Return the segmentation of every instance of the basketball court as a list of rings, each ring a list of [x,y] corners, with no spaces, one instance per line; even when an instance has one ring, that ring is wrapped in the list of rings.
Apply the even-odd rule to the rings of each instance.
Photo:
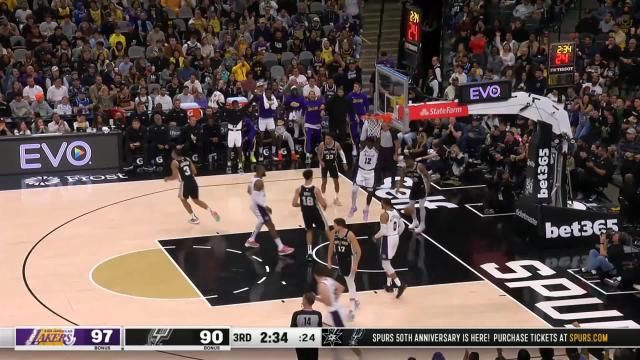
[[[6,178],[1,186],[0,203],[5,204],[5,220],[0,229],[0,258],[6,269],[0,276],[2,288],[0,326],[57,325],[173,326],[206,325],[241,327],[288,327],[292,313],[301,307],[301,294],[314,288],[311,272],[314,265],[327,262],[327,241],[316,233],[312,261],[306,261],[305,231],[300,210],[291,206],[294,190],[303,183],[302,170],[270,171],[264,180],[269,205],[282,241],[296,250],[292,255],[280,257],[266,229],[257,236],[260,248],[246,248],[244,244],[257,221],[249,209],[250,198],[246,191],[252,174],[199,176],[200,197],[220,213],[222,220],[217,222],[199,208],[200,225],[189,225],[185,211],[178,201],[178,183],[153,179],[141,180],[118,173],[100,172],[85,174]],[[358,202],[359,211],[348,222],[363,251],[356,279],[361,307],[350,327],[566,327],[577,321],[586,327],[637,327],[640,322],[637,292],[607,288],[579,272],[590,246],[583,244],[559,247],[540,247],[532,233],[514,213],[483,214],[482,205],[488,191],[482,183],[434,183],[424,209],[427,213],[426,232],[419,234],[407,229],[402,235],[392,265],[408,288],[399,300],[384,291],[385,279],[373,235],[379,230],[380,199],[387,197],[398,211],[408,205],[411,180],[406,178],[399,193],[392,189],[396,179],[386,178],[377,184],[368,222],[363,219],[365,192],[361,190]],[[388,115],[405,106],[405,116],[397,126],[407,126],[407,78],[396,72],[378,69],[375,112]],[[235,350],[228,354],[184,353],[92,354],[92,358],[144,358],[243,359],[256,354],[266,359],[295,359],[293,350]],[[414,357],[431,358],[432,349],[365,350],[368,359],[381,359]],[[348,215],[352,181],[342,174],[340,181],[342,207],[330,204],[325,213],[328,220]],[[28,359],[28,353],[0,352],[1,358]],[[328,183],[326,199],[333,199],[333,185]],[[319,169],[315,169],[314,185],[320,185]],[[461,356],[460,350],[447,352],[447,356]],[[331,358],[330,353],[322,352],[321,358]],[[345,358],[356,358],[347,350]],[[73,353],[69,358],[84,358]]]
[[[16,310],[2,312],[2,326],[35,325],[225,325],[243,327],[270,327],[287,326],[292,312],[300,308],[300,297],[307,288],[310,266],[305,259],[304,232],[300,210],[291,206],[294,188],[302,183],[301,170],[268,172],[265,182],[269,205],[273,208],[273,217],[284,243],[297,249],[292,256],[278,257],[266,230],[258,235],[259,249],[244,248],[244,243],[256,220],[248,210],[249,198],[245,191],[252,174],[198,177],[202,198],[220,212],[222,219],[218,224],[206,214],[200,213],[201,224],[194,226],[186,222],[186,215],[177,200],[177,184],[156,180],[0,192],[0,201],[6,205],[8,223],[0,228],[0,237],[4,239],[0,258],[7,270],[1,274],[2,308]],[[427,236],[404,232],[394,265],[411,286],[400,300],[381,291],[385,277],[377,260],[376,247],[370,238],[377,230],[380,204],[374,199],[369,223],[363,222],[361,211],[349,221],[363,248],[363,258],[357,280],[362,306],[352,326],[375,327],[540,327],[548,324],[481,276],[479,272],[430,237],[437,224],[436,213],[468,211],[470,219],[476,216],[462,205],[450,203],[454,208],[442,207],[444,196],[436,194],[430,202]],[[329,205],[326,218],[345,217],[349,207]],[[341,176],[341,202],[348,205],[351,183]],[[326,262],[326,243],[316,241],[315,261]],[[474,193],[460,194],[458,200],[473,203]],[[360,196],[358,207],[364,207],[364,196]],[[332,198],[334,190],[328,189],[327,197]],[[390,190],[380,188],[378,196]],[[394,199],[401,207],[402,199]]]

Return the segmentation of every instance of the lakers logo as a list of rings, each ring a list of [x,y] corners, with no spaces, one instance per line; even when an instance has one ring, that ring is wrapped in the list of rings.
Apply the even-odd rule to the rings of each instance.
[[[76,339],[73,329],[34,329],[32,332],[25,345],[59,346],[72,345],[75,343]]]

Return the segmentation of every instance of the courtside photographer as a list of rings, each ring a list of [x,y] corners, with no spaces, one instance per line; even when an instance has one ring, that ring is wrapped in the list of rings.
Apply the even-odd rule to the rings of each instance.
[[[637,251],[630,252],[626,252],[625,248],[633,248],[633,238],[626,232],[606,230],[600,233],[598,249],[591,249],[588,254],[586,266],[582,268],[583,272],[597,275],[608,285],[614,287],[622,287],[626,288],[639,287],[640,277],[639,257]]]

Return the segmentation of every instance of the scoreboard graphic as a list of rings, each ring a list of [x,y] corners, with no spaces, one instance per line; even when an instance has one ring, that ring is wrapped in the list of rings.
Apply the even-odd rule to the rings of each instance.
[[[143,328],[125,328],[125,341],[124,350],[142,350],[193,351],[226,351],[230,350],[230,327],[202,328],[194,328],[190,327],[180,328],[170,328],[166,327],[150,328],[147,327]]]
[[[204,352],[223,351],[246,348],[333,348],[337,347],[364,348],[498,348],[548,347],[634,348],[640,346],[640,328],[618,329],[569,328],[537,329],[523,329],[411,328],[407,329],[393,328],[233,328],[225,326],[207,327],[196,326],[170,327],[106,327],[21,327],[13,329],[0,328],[0,348],[12,348],[23,351],[157,351],[200,351]]]
[[[20,350],[43,351],[64,351],[75,350],[98,351],[118,351],[122,349],[121,336],[121,327],[25,327],[15,329],[15,349]]]
[[[576,55],[576,44],[572,42],[565,42],[561,43],[555,43],[551,44],[549,52],[548,81],[549,88],[560,87],[569,87],[574,85],[574,79]]]
[[[421,25],[423,20],[423,15],[421,9],[413,6],[406,6],[404,10],[406,15],[405,16],[406,20],[403,26],[404,49],[406,57],[405,62],[412,68],[416,68],[419,61],[418,61],[421,49],[422,33]]]

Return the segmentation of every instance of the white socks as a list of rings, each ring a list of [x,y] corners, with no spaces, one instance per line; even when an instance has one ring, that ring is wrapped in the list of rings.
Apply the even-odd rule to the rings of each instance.
[[[356,207],[357,198],[358,194],[358,186],[356,185],[354,185],[352,189],[352,207]]]

